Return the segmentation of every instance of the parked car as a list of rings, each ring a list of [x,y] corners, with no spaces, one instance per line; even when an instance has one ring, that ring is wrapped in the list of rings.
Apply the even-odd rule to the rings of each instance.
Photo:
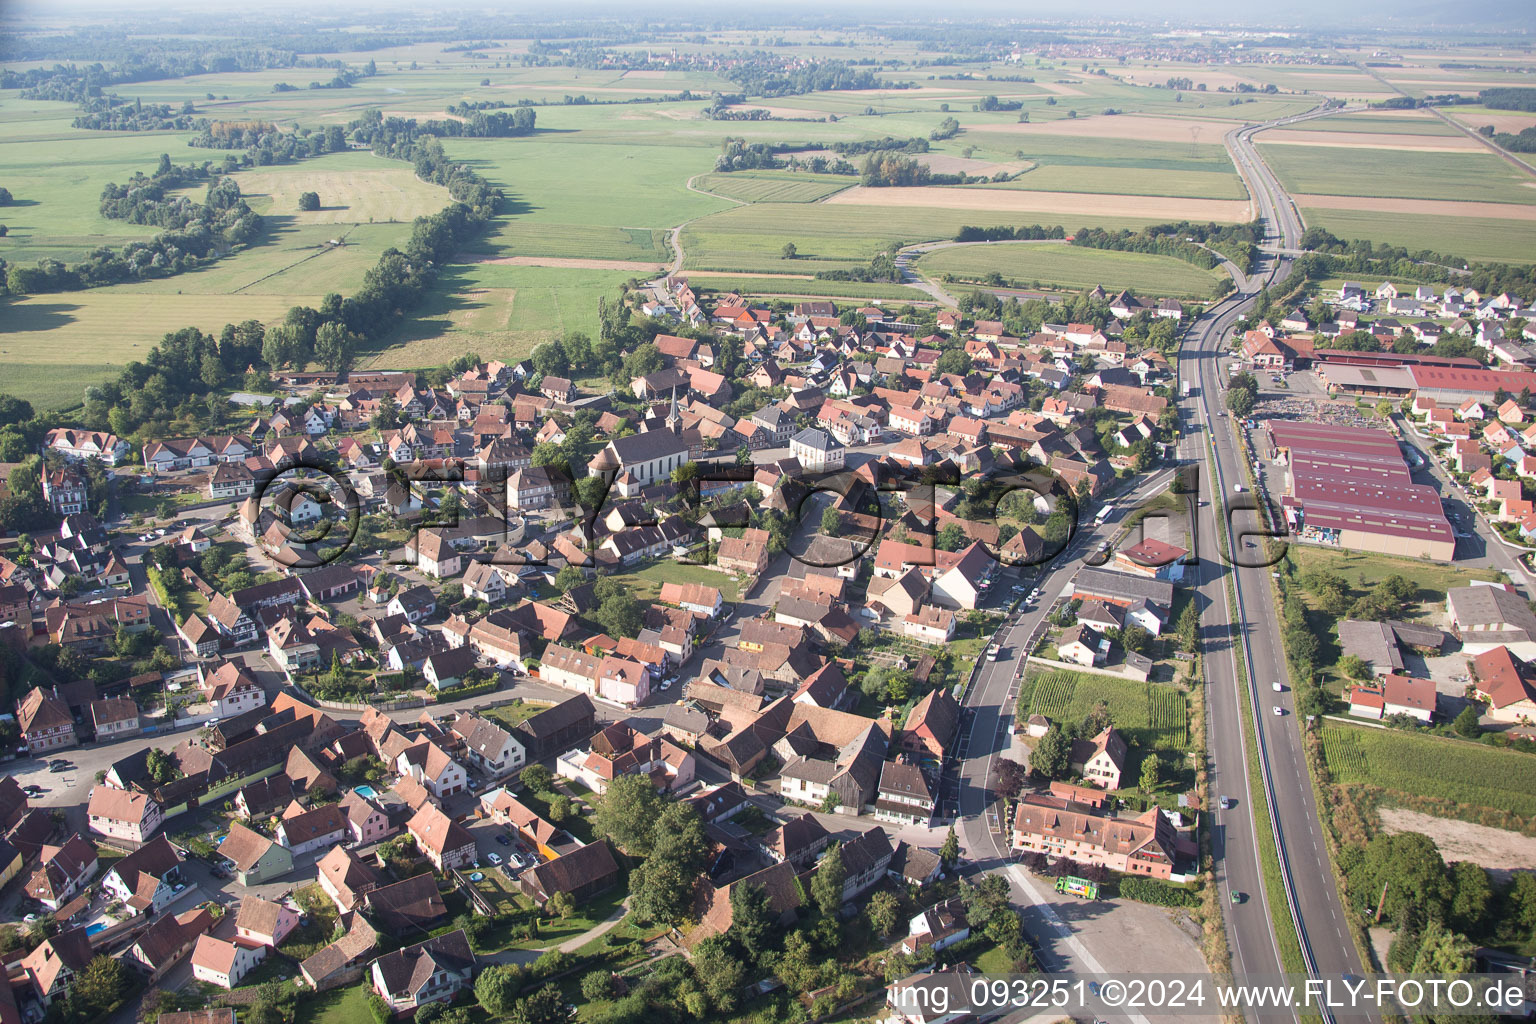
[[[503,846],[510,846],[510,840],[506,834],[498,834],[496,837],[496,841]]]
[[[487,854],[487,858],[492,865],[500,865],[502,862],[502,857],[496,851],[492,851]]]

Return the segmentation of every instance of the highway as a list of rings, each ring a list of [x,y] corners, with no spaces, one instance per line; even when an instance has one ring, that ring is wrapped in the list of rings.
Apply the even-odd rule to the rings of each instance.
[[[1220,414],[1224,395],[1218,384],[1217,360],[1235,322],[1249,310],[1255,294],[1236,294],[1207,312],[1187,333],[1180,354],[1182,376],[1195,384],[1194,393],[1180,404],[1187,435],[1180,455],[1201,466],[1199,588],[1204,600],[1202,616],[1213,794],[1236,797],[1232,810],[1216,810],[1215,854],[1235,972],[1239,974],[1275,971],[1280,960],[1270,916],[1293,919],[1310,974],[1363,974],[1334,882],[1321,821],[1305,760],[1303,737],[1283,668],[1285,660],[1268,566],[1231,566],[1220,560],[1215,541],[1220,530],[1238,561],[1260,561],[1262,542],[1245,540],[1242,532],[1260,529],[1254,514],[1233,515],[1238,483],[1249,492],[1237,446],[1237,422]],[[1285,250],[1297,247],[1303,228],[1294,204],[1258,154],[1253,141],[1256,132],[1325,113],[1318,111],[1265,125],[1236,129],[1227,135],[1227,145],[1266,225],[1266,242]],[[1269,805],[1286,894],[1285,905],[1271,906],[1263,888],[1252,801],[1263,800]],[[1258,792],[1249,792],[1241,715],[1252,714],[1263,778]],[[1288,255],[1269,255],[1247,284],[1252,289],[1284,282],[1292,267]],[[1244,662],[1250,708],[1244,709],[1237,661]],[[1234,906],[1228,897],[1234,889],[1250,898]],[[1229,572],[1235,586],[1235,605],[1225,584]],[[1206,456],[1214,439],[1215,474]],[[1285,692],[1274,692],[1274,682],[1285,684]]]
[[[1309,974],[1364,974],[1335,885],[1289,686],[1281,675],[1284,657],[1268,566],[1232,567],[1219,553],[1218,530],[1226,536],[1226,550],[1258,556],[1263,546],[1249,547],[1241,532],[1258,528],[1253,514],[1228,518],[1235,484],[1250,492],[1237,452],[1236,423],[1223,415],[1216,363],[1235,322],[1250,309],[1260,289],[1284,282],[1304,227],[1294,204],[1254,148],[1255,133],[1334,112],[1320,109],[1270,123],[1233,129],[1224,140],[1266,226],[1265,246],[1282,251],[1265,254],[1254,275],[1238,276],[1239,290],[1216,304],[1188,328],[1180,352],[1181,373],[1195,388],[1180,404],[1183,432],[1178,461],[1200,467],[1195,546],[1200,563],[1186,571],[1186,579],[1199,593],[1206,688],[1210,794],[1213,811],[1212,846],[1234,970],[1237,977],[1281,973],[1283,963],[1271,918],[1293,921]],[[957,799],[963,843],[979,868],[1004,870],[1048,970],[1097,973],[1106,966],[1063,924],[1040,895],[1041,884],[1009,860],[1009,823],[1000,821],[990,789],[992,765],[1008,751],[1017,683],[1032,637],[1078,567],[1077,560],[1119,531],[1114,521],[1081,529],[1064,553],[1039,572],[1040,601],[1004,624],[1000,660],[984,663],[975,684],[965,697],[957,776],[942,799]],[[1272,905],[1263,882],[1255,801],[1268,806],[1286,894]],[[1242,715],[1251,715],[1262,772],[1251,789]],[[1150,498],[1168,486],[1170,471],[1164,469],[1115,502]],[[1294,1020],[1294,1013],[1252,1014],[1255,1019]],[[1222,795],[1233,799],[1227,811],[1214,808]],[[1207,454],[1213,439],[1216,457],[1213,475]],[[1225,585],[1231,573],[1236,599]]]

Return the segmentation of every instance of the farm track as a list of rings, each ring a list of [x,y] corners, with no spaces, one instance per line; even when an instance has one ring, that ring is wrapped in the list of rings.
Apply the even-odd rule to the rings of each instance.
[[[674,252],[674,257],[666,272],[670,275],[676,274],[681,271],[685,255],[680,236],[682,230],[694,222],[711,214],[702,214],[684,221],[672,228],[668,235],[668,241]],[[747,206],[751,204],[733,197],[726,196],[697,187],[695,183],[702,174],[691,177],[686,181],[685,186],[689,191],[719,199],[723,199],[739,206]]]
[[[320,256],[335,250],[337,246],[326,245],[290,264],[284,266],[270,273],[231,290],[229,294],[237,294],[245,290],[288,271]],[[339,237],[340,242],[345,243],[348,235],[350,235],[357,225],[351,225]]]
[[[1516,168],[1526,173],[1536,176],[1536,167],[1481,135],[1471,128],[1450,117],[1435,107],[1423,107],[1436,117],[1459,132],[1473,139]],[[1386,79],[1372,69],[1361,65],[1363,71],[1392,90],[1404,96],[1410,95],[1396,85]]]

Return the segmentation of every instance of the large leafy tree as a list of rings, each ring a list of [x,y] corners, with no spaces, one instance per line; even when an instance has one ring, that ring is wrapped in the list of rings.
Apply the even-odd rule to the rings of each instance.
[[[636,855],[645,856],[651,853],[654,827],[661,811],[661,800],[648,776],[638,775],[624,775],[614,780],[597,805],[593,818],[594,832],[606,836],[622,849]]]

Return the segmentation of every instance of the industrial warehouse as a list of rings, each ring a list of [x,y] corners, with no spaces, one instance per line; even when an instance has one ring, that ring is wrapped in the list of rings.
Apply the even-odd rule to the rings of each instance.
[[[1433,398],[1440,402],[1455,405],[1469,399],[1485,400],[1499,389],[1514,395],[1536,383],[1536,374],[1523,370],[1495,370],[1484,368],[1471,360],[1443,360],[1439,362],[1471,365],[1431,365],[1396,355],[1371,353],[1375,358],[1328,359],[1319,366],[1319,374],[1324,378],[1331,393],[1400,399],[1413,394]]]
[[[1383,430],[1342,427],[1318,423],[1270,422],[1267,429],[1279,463],[1287,466],[1287,484],[1281,505],[1290,529],[1299,540],[1394,555],[1452,561],[1455,553],[1455,534],[1443,511],[1439,495],[1432,487],[1414,483],[1396,440]]]

